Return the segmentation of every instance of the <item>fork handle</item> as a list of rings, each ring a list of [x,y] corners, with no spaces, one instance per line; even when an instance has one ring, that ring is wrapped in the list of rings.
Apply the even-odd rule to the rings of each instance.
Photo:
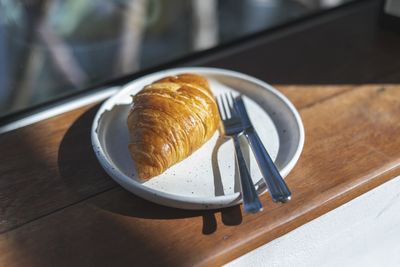
[[[278,170],[261,141],[257,133],[253,129],[249,129],[245,131],[245,136],[246,136],[253,151],[260,170],[267,185],[271,196],[274,202],[280,202],[284,203],[289,201],[291,198],[291,193],[287,185],[280,174]]]
[[[245,211],[249,213],[255,213],[262,210],[262,205],[260,201],[248,169],[242,153],[238,136],[233,136],[233,138],[235,149],[236,158],[238,165],[240,174],[240,178],[242,193],[242,197]]]

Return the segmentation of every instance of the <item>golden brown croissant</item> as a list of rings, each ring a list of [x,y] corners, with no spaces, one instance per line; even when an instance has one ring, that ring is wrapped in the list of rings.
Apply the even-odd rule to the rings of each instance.
[[[219,124],[219,117],[217,107],[207,81],[204,77],[193,74],[183,74],[164,78],[144,87],[133,99],[133,107],[130,112],[127,120],[131,143],[129,145],[129,149],[136,166],[139,178],[146,180],[163,173],[166,169],[186,158],[212,137]]]

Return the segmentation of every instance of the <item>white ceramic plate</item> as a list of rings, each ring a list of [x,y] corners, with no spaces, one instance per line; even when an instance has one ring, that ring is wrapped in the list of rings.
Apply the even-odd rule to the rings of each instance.
[[[128,113],[131,107],[132,96],[139,92],[144,86],[165,76],[183,73],[196,73],[206,77],[214,94],[230,91],[236,94],[240,93],[245,96],[244,100],[251,120],[265,146],[274,160],[284,178],[294,166],[300,155],[304,141],[304,130],[299,114],[289,100],[271,86],[255,78],[237,72],[221,69],[196,67],[194,68],[179,68],[162,71],[145,76],[129,83],[120,91],[106,101],[100,108],[93,122],[91,135],[93,147],[100,163],[108,174],[118,183],[131,192],[150,201],[168,206],[186,209],[211,209],[231,206],[241,202],[240,187],[237,168],[235,163],[233,142],[229,140],[220,138],[218,132],[206,143],[188,158],[170,168],[164,173],[144,183],[137,179],[134,165],[128,150],[129,136],[126,121]],[[254,158],[246,143],[242,140],[244,152],[247,157],[253,179],[259,193],[264,193],[266,189]]]

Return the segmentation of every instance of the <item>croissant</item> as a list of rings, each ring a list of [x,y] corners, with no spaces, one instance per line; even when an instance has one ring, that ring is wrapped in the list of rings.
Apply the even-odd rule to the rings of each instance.
[[[130,137],[129,151],[134,161],[139,178],[143,180],[147,180],[162,173],[171,166],[185,159],[212,137],[219,124],[219,117],[216,104],[208,83],[204,77],[193,74],[182,74],[164,78],[144,87],[140,92],[133,97],[133,105],[129,113],[127,121]]]

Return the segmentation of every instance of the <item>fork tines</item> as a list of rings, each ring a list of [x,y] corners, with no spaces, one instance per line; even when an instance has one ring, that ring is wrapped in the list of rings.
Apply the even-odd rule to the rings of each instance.
[[[234,105],[234,98],[232,92],[228,92],[230,93],[224,93],[220,95],[217,96],[217,106],[219,110],[220,115],[223,120],[231,118],[234,115],[236,115],[236,109]]]

